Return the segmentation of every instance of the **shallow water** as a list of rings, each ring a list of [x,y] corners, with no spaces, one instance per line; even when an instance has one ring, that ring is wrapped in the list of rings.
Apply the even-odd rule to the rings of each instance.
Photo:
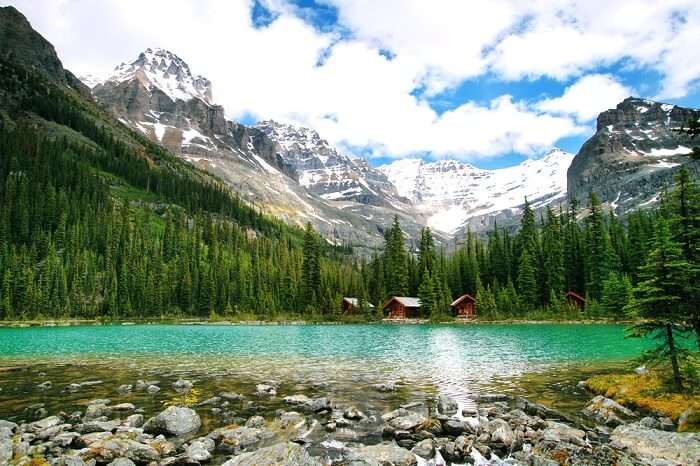
[[[578,409],[586,396],[574,387],[586,375],[616,367],[641,353],[647,342],[623,338],[623,327],[614,325],[464,325],[220,326],[180,325],[92,326],[40,328],[0,328],[0,418],[26,419],[41,402],[49,412],[80,410],[89,399],[110,398],[113,402],[130,401],[150,413],[179,396],[169,386],[179,378],[194,380],[198,402],[227,390],[252,395],[256,384],[270,379],[280,383],[279,395],[302,393],[312,396],[328,396],[342,404],[360,404],[371,410],[383,411],[406,401],[423,400],[440,391],[468,404],[476,393],[499,391],[525,395],[562,409]],[[143,392],[121,395],[114,390],[121,384],[133,384],[139,379],[159,381],[162,391],[152,396]],[[273,410],[282,406],[279,398],[234,407],[237,415],[245,417],[255,410]],[[387,394],[370,389],[371,384],[398,381],[399,391]],[[67,384],[97,380],[103,383],[83,387],[77,393],[67,393]],[[216,425],[224,421],[204,414],[205,421]],[[51,389],[38,389],[38,383],[52,381]]]

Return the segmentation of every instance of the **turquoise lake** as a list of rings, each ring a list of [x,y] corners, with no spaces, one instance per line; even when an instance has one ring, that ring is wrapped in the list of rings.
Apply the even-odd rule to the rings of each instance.
[[[648,345],[647,341],[624,338],[624,327],[619,325],[530,324],[408,325],[375,324],[371,325],[115,325],[60,327],[0,328],[0,418],[19,412],[37,404],[78,406],[88,398],[106,397],[119,400],[114,388],[121,384],[133,384],[139,379],[157,379],[163,388],[180,378],[195,380],[203,398],[221,391],[253,392],[256,384],[273,379],[281,384],[281,393],[318,393],[318,385],[336,399],[373,403],[422,398],[440,391],[467,402],[476,393],[499,391],[525,395],[563,408],[581,402],[587,395],[576,392],[576,382],[590,375],[629,364]],[[155,408],[174,395],[166,389],[154,395],[134,395],[123,400],[134,401],[134,396],[143,404]],[[401,389],[391,395],[374,394],[368,387],[384,382],[396,382]],[[75,393],[66,393],[67,384],[101,381]],[[52,381],[50,390],[37,390],[37,384]]]

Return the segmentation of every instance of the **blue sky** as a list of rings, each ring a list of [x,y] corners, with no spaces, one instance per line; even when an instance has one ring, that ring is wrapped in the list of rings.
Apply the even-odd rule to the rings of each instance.
[[[541,2],[514,0],[170,0],[104,0],[97,4],[89,0],[0,0],[0,4],[15,4],[56,48],[65,65],[77,74],[108,74],[117,64],[135,59],[147,47],[167,48],[188,62],[193,72],[208,77],[214,84],[214,101],[223,105],[229,118],[248,123],[268,118],[312,127],[344,152],[368,157],[375,165],[406,157],[455,158],[486,168],[503,167],[543,155],[554,145],[575,153],[594,130],[596,115],[631,95],[692,107],[700,107],[700,2],[687,0],[549,0]]]

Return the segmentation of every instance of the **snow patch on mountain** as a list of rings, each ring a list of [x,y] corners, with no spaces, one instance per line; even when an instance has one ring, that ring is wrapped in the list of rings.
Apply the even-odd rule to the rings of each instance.
[[[555,148],[540,159],[529,159],[516,166],[493,170],[484,170],[462,162],[451,160],[428,162],[421,159],[406,159],[397,161],[379,168],[396,187],[400,195],[409,198],[418,209],[428,215],[428,225],[437,230],[447,233],[454,233],[470,218],[482,215],[494,214],[509,209],[519,209],[527,197],[537,208],[566,198],[566,172],[573,158],[572,154]]]
[[[91,88],[108,81],[116,83],[124,82],[136,78],[152,87],[159,89],[173,101],[178,100],[186,101],[196,98],[212,105],[211,81],[201,76],[193,76],[187,63],[169,50],[148,48],[134,61],[130,63],[123,63],[117,66],[111,75],[103,79],[96,75],[81,76],[82,81]]]

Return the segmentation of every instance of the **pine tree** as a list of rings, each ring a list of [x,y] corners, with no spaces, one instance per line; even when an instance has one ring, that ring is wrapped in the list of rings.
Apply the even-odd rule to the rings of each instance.
[[[602,297],[601,304],[607,315],[612,316],[619,319],[624,317],[624,309],[632,302],[633,296],[632,286],[631,282],[627,276],[611,272],[603,283]]]
[[[660,340],[660,344],[644,356],[649,360],[655,362],[667,357],[671,364],[674,387],[680,391],[683,387],[679,365],[679,358],[684,353],[677,346],[677,335],[687,306],[686,298],[689,281],[690,264],[683,258],[681,248],[671,237],[668,222],[664,219],[659,219],[652,248],[645,264],[640,271],[641,282],[634,288],[635,300],[627,309],[645,321],[632,326],[629,330],[630,336],[643,337],[651,335]]]
[[[520,299],[520,303],[528,310],[533,309],[538,303],[538,289],[536,276],[537,272],[536,264],[530,251],[530,247],[526,247],[522,252],[520,262],[518,268],[518,294]]]
[[[303,304],[307,306],[317,305],[320,289],[321,282],[320,277],[320,259],[318,239],[317,235],[311,223],[307,223],[304,237],[303,248],[302,279],[301,285]]]
[[[695,332],[697,345],[700,350],[700,191],[685,167],[681,167],[675,177],[675,185],[672,194],[672,228],[675,234],[674,239],[681,245],[684,259],[690,264],[689,290],[686,299],[691,303],[689,316],[690,324]]]
[[[587,295],[595,300],[599,300],[602,294],[603,282],[607,277],[610,270],[610,257],[609,244],[602,211],[600,201],[595,193],[591,193],[589,197],[589,206],[590,213],[586,220],[587,226],[587,263],[586,270],[588,274],[586,285]]]
[[[418,297],[420,300],[421,305],[420,312],[423,317],[432,317],[437,308],[433,276],[425,269],[422,274],[422,279],[418,291]]]
[[[408,292],[408,270],[407,255],[405,245],[404,234],[400,226],[398,216],[395,216],[391,227],[388,231],[386,236],[385,253],[385,271],[387,291],[390,296],[405,296]]]

